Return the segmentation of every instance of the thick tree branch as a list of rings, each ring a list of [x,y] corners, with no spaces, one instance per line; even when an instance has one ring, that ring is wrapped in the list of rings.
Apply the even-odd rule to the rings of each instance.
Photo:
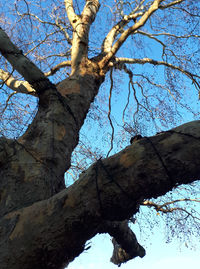
[[[103,42],[102,47],[102,53],[106,53],[110,52],[111,49],[114,41],[116,37],[120,30],[128,24],[131,20],[135,21],[136,19],[144,14],[144,12],[139,12],[137,13],[132,14],[128,15],[125,15],[123,19],[114,26],[113,27],[107,35]]]
[[[17,141],[13,141],[9,147],[9,156],[13,156],[8,164],[10,168],[5,171],[9,171],[9,181],[5,185],[5,181],[0,181],[0,188],[4,190],[4,202],[0,203],[0,215],[22,207],[24,205],[30,205],[37,201],[49,198],[54,194],[58,192],[65,187],[64,180],[64,173],[70,166],[71,154],[78,142],[80,128],[81,128],[91,103],[98,91],[103,79],[98,73],[97,69],[93,70],[91,62],[89,71],[84,67],[85,76],[73,76],[66,79],[57,85],[57,88],[45,78],[44,84],[42,84],[42,88],[38,86],[39,92],[39,105],[37,113],[33,121],[28,127],[26,131]],[[18,174],[15,169],[18,165],[20,171],[24,171],[23,175]],[[9,185],[17,184],[18,188],[10,189]],[[15,159],[13,151],[16,149],[18,162]],[[29,173],[31,167],[37,166],[37,169],[34,169]],[[30,195],[30,189],[33,195]],[[32,182],[33,186],[30,188]]]
[[[80,71],[80,64],[84,58],[87,58],[88,54],[88,43],[89,33],[90,27],[95,18],[98,11],[100,5],[98,0],[93,1],[89,0],[87,0],[81,16],[75,14],[75,12],[73,6],[73,1],[71,0],[65,0],[65,6],[68,18],[73,28],[73,37],[71,55],[71,64],[72,70],[71,74],[79,73]]]
[[[137,239],[135,235],[131,229],[129,228],[128,221],[124,221],[120,222],[116,221],[106,221],[106,222],[102,224],[102,232],[104,233],[108,233],[113,237],[112,241],[114,249],[111,261],[119,266],[123,263],[134,258],[138,256],[142,258],[143,257],[145,256],[145,251],[143,247],[137,242]]]
[[[200,149],[200,121],[194,121],[171,130],[152,137],[141,139],[117,154],[109,158],[98,161],[87,170],[81,174],[79,180],[67,189],[61,192],[49,199],[34,204],[30,206],[5,215],[1,218],[0,225],[3,230],[0,248],[5,251],[0,251],[1,269],[13,268],[18,269],[23,263],[23,269],[38,268],[63,268],[65,264],[70,262],[84,250],[84,246],[87,240],[91,238],[96,234],[102,231],[102,225],[107,221],[121,221],[127,219],[132,215],[137,212],[140,204],[143,200],[153,198],[163,195],[170,190],[180,184],[187,184],[199,179],[200,171],[200,157],[199,153]],[[23,243],[21,248],[18,248],[19,241]],[[104,232],[110,231],[105,225]],[[16,260],[20,260],[19,267],[16,263]],[[121,244],[123,240],[118,239]],[[5,239],[9,236],[9,240]]]
[[[79,132],[86,116],[91,103],[94,99],[103,80],[98,71],[97,64],[91,62],[88,70],[86,66],[80,70],[85,73],[83,77],[77,74],[66,79],[56,86],[52,84],[38,68],[26,57],[22,53],[10,40],[3,30],[0,28],[0,50],[3,55],[12,65],[34,88],[39,98],[39,105],[37,113],[33,121],[28,127],[25,133],[17,141],[13,141],[10,146],[10,154],[15,149],[19,153],[18,160],[21,160],[17,164],[13,159],[10,164],[10,169],[9,178],[14,178],[14,182],[7,184],[19,184],[18,188],[10,190],[9,187],[4,187],[4,182],[0,182],[1,188],[5,188],[4,193],[4,198],[10,200],[5,203],[0,203],[0,212],[9,212],[17,208],[21,208],[23,204],[29,205],[36,201],[48,198],[59,191],[64,188],[64,173],[70,166],[71,154],[78,142]],[[24,172],[22,176],[16,176],[16,172],[12,165],[21,167]],[[37,166],[37,170],[32,171],[28,180],[27,175],[30,170],[30,163]],[[31,181],[35,185],[31,188],[34,195],[29,195]],[[38,190],[39,185],[43,187]],[[21,166],[20,162],[26,165]],[[44,176],[49,180],[44,180]],[[25,193],[24,197],[21,193]],[[54,166],[52,169],[52,162]],[[44,188],[45,192],[41,189]]]
[[[159,7],[160,2],[162,2],[162,0],[154,0],[152,4],[149,8],[135,24],[123,32],[119,38],[112,47],[111,49],[101,61],[100,63],[100,67],[102,68],[107,65],[107,64],[110,60],[112,58],[116,55],[117,52],[125,41],[126,41],[127,38],[137,30],[143,26],[149,18]]]
[[[29,84],[33,86],[37,93],[43,91],[48,88],[51,84],[49,80],[45,77],[42,71],[32,62],[26,57],[24,56],[22,51],[17,48],[11,41],[7,34],[5,33],[1,27],[0,28],[0,51],[3,56],[7,59],[15,70],[20,73]]]
[[[73,28],[75,21],[79,20],[78,14],[77,16],[74,10],[73,4],[73,0],[64,0],[65,4],[65,8],[67,13],[68,18]]]
[[[99,9],[100,5],[98,0],[86,0],[86,3],[82,13],[82,19],[83,23],[90,25],[92,24],[92,23],[95,19],[97,13]]]
[[[1,83],[4,84],[11,89],[16,92],[19,93],[29,94],[30,95],[37,96],[36,90],[26,81],[23,81],[15,79],[10,73],[5,71],[2,69],[0,69],[0,80],[4,81]],[[53,75],[62,68],[69,66],[70,68],[71,64],[71,61],[64,61],[51,68],[51,70],[43,74],[47,77]]]
[[[22,93],[29,94],[35,96],[36,96],[36,92],[33,88],[28,82],[24,81],[20,81],[15,79],[9,72],[5,72],[4,70],[0,69],[0,78],[6,86],[13,90],[14,91],[18,93]]]

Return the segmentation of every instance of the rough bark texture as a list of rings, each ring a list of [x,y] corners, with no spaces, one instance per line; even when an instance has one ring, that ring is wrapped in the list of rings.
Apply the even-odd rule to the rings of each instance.
[[[73,30],[73,36],[71,54],[71,61],[63,64],[72,66],[71,75],[56,86],[49,81],[46,75],[19,50],[11,41],[5,32],[0,27],[0,52],[18,73],[22,75],[25,81],[17,83],[7,72],[0,70],[0,77],[5,80],[6,85],[17,92],[31,94],[38,97],[38,111],[33,121],[29,126],[24,135],[17,139],[0,138],[0,269],[27,269],[59,269],[63,268],[83,251],[87,240],[99,233],[107,233],[113,236],[114,251],[112,261],[118,265],[137,256],[143,257],[146,253],[128,226],[127,220],[138,211],[140,203],[145,199],[155,198],[168,192],[178,185],[192,182],[199,179],[200,171],[200,121],[195,121],[157,135],[153,137],[145,137],[133,143],[117,154],[105,159],[100,159],[87,170],[81,174],[79,180],[69,187],[65,189],[64,178],[64,173],[70,166],[70,160],[72,152],[78,143],[79,133],[87,114],[88,110],[96,95],[107,71],[120,58],[116,59],[115,55],[127,38],[146,23],[150,16],[158,9],[168,7],[159,5],[164,1],[158,0],[151,1],[146,10],[138,12],[126,16],[110,30],[102,45],[102,51],[97,57],[88,60],[88,44],[89,30],[99,8],[99,0],[91,1],[87,0],[81,16],[74,13],[73,0],[65,0],[65,8]],[[138,22],[126,29],[116,41],[118,31],[137,17]],[[161,64],[178,69],[164,62],[150,61],[151,64]],[[144,58],[139,63],[147,63],[150,59]],[[182,2],[182,0],[171,2],[172,6]],[[185,72],[192,80],[195,84],[194,76]],[[129,61],[125,58],[121,58],[122,63]]]
[[[40,95],[38,112],[33,122],[29,127],[25,134],[18,140],[7,140],[2,137],[2,143],[4,154],[2,162],[2,168],[0,174],[1,197],[3,201],[0,206],[0,213],[4,214],[39,200],[47,198],[64,188],[64,173],[69,167],[71,154],[78,141],[78,134],[91,103],[98,90],[99,86],[101,82],[101,78],[89,75],[72,78],[66,80],[58,86],[58,90],[60,90],[61,94],[57,91],[54,84]],[[7,180],[2,180],[7,177]]]
[[[40,194],[36,199],[41,201],[34,202],[33,200],[28,202],[29,206],[22,206],[27,196],[23,192],[24,200],[19,202],[19,206],[8,210],[1,215],[0,229],[1,233],[0,260],[2,269],[7,268],[61,268],[82,252],[86,241],[98,233],[107,232],[113,235],[113,230],[105,221],[121,221],[127,219],[133,214],[137,212],[139,203],[144,199],[161,196],[179,184],[191,182],[199,178],[200,170],[199,166],[200,160],[199,154],[200,146],[200,121],[195,121],[150,138],[144,138],[127,147],[122,151],[111,157],[97,162],[81,175],[79,180],[70,187],[49,198],[50,193],[42,195],[40,183],[42,180],[38,180],[38,188],[34,185],[34,181],[29,180],[36,192]],[[13,185],[13,175],[9,175],[7,184],[14,197],[15,182]],[[38,174],[38,178],[42,179],[41,172],[36,165],[31,165]],[[18,163],[24,171],[29,169],[29,165]],[[1,194],[1,202],[10,201]],[[53,168],[57,169],[57,164],[52,163]],[[12,158],[17,156],[13,153]],[[1,144],[5,145],[5,140]],[[6,192],[8,187],[5,187]]]

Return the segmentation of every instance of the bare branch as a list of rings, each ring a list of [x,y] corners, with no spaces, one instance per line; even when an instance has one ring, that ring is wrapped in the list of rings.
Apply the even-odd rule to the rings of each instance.
[[[158,159],[154,149],[147,138],[144,138],[127,147],[122,151],[109,158],[103,160],[99,160],[81,175],[79,180],[75,184],[46,200],[38,201],[28,206],[3,215],[1,225],[6,223],[9,228],[7,233],[3,235],[1,243],[2,248],[8,249],[5,255],[1,254],[6,261],[6,265],[2,268],[12,268],[12,265],[16,263],[16,257],[20,256],[23,262],[24,268],[41,268],[41,264],[45,269],[48,261],[50,268],[57,268],[72,260],[83,251],[86,241],[99,232],[109,232],[115,235],[117,241],[127,246],[129,250],[142,257],[144,254],[144,250],[138,243],[133,233],[130,237],[124,238],[124,231],[131,232],[126,229],[121,230],[121,223],[115,230],[108,227],[103,230],[102,225],[106,220],[111,221],[115,220],[120,222],[125,220],[138,211],[138,207],[142,200],[160,196],[179,184],[189,183],[199,178],[200,169],[198,164],[200,159],[199,151],[200,147],[199,139],[200,121],[195,121],[183,125],[161,135],[158,140],[156,136],[149,138],[162,153],[162,157],[171,176],[169,179],[165,174],[162,163]],[[19,235],[24,244],[23,246],[26,251],[21,254],[19,247],[18,241]],[[23,230],[29,231],[29,240],[27,240],[27,233],[20,232],[23,226]],[[59,238],[59,244],[51,244],[49,249],[49,242],[55,242]],[[48,260],[40,258],[43,254],[48,255]],[[62,260],[54,259],[59,254]],[[12,240],[6,240],[8,235]],[[129,249],[131,245],[136,247]],[[176,147],[177,151],[172,151]],[[6,154],[4,150],[1,154]],[[69,239],[73,244],[69,244]],[[53,221],[55,217],[57,221]],[[98,184],[98,191],[96,187]]]
[[[112,71],[113,71],[111,68],[110,75],[110,79],[111,83],[110,90],[109,99],[109,103],[108,107],[109,109],[108,113],[108,117],[112,131],[111,140],[111,145],[109,150],[107,154],[107,158],[108,157],[113,148],[114,131],[114,127],[111,119],[111,99],[112,97],[113,83]]]
[[[128,89],[128,91],[127,102],[123,110],[122,117],[123,124],[125,125],[125,114],[126,110],[128,107],[130,100],[130,92],[131,94],[130,88],[131,84],[129,80]]]
[[[132,34],[137,30],[143,26],[149,18],[159,7],[159,5],[162,0],[154,0],[152,4],[149,9],[145,12],[138,22],[137,22],[131,27],[124,31],[116,42],[112,47],[111,49],[106,55],[100,62],[100,64],[101,68],[102,68],[107,65],[107,64],[110,60],[117,52],[121,46],[131,34]]]
[[[160,32],[162,33],[150,34],[150,35],[155,37],[156,36],[160,36],[165,35],[163,36],[168,36],[176,38],[181,38],[185,39],[183,38],[188,38],[192,37],[199,38],[200,36],[195,34],[180,35],[180,36],[170,33],[164,32]],[[139,30],[138,33],[140,33]]]
[[[51,68],[51,70],[45,73],[44,73],[46,77],[49,76],[53,75],[62,68],[69,66],[70,68],[71,64],[71,61],[64,61]]]
[[[86,3],[82,13],[82,19],[83,23],[85,23],[91,25],[92,23],[95,19],[97,13],[99,9],[100,5],[98,0],[92,0],[94,1],[89,0],[86,0]]]
[[[8,36],[3,30],[0,26],[0,51],[3,56],[8,60],[15,70],[17,70],[25,79],[27,81],[33,86],[33,88],[39,91],[43,91],[47,86],[50,82],[49,81],[44,75],[42,71],[32,62],[26,57],[24,56],[22,51],[17,48],[11,41]]]
[[[200,85],[196,78],[200,79],[200,76],[199,76],[195,74],[190,73],[189,71],[185,70],[182,68],[166,62],[164,61],[158,61],[148,58],[139,59],[121,58],[115,58],[116,63],[120,63],[137,64],[147,64],[147,63],[155,65],[163,65],[165,66],[181,72],[191,79],[197,89],[200,90]],[[114,65],[112,64],[114,63],[110,63],[110,66]]]
[[[186,0],[176,0],[168,4],[164,5],[159,5],[159,8],[162,9],[169,8],[176,5],[181,3],[185,1]]]
[[[161,212],[166,214],[167,213],[171,213],[175,211],[182,211],[186,213],[187,215],[192,217],[193,218],[200,220],[200,218],[197,217],[193,215],[187,210],[184,208],[176,206],[174,207],[170,207],[170,205],[173,205],[177,203],[184,202],[195,202],[200,203],[200,199],[193,199],[186,198],[182,199],[178,199],[168,202],[165,203],[160,205],[154,202],[147,200],[141,203],[141,205],[147,206],[149,207],[153,207],[157,212]]]
[[[26,56],[32,52],[37,48],[39,47],[46,42],[46,39],[47,41],[49,37],[54,35],[58,33],[60,31],[57,30],[55,31],[54,31],[50,33],[45,35],[45,36],[42,40],[38,40],[38,43],[32,47],[29,51],[24,54]]]
[[[36,92],[33,88],[28,82],[24,81],[20,81],[15,79],[9,72],[5,72],[4,70],[0,69],[0,79],[4,81],[2,82],[8,87],[17,93],[22,93],[29,94],[35,96],[36,96]]]
[[[141,205],[150,206],[155,206],[157,209],[169,206],[170,205],[172,205],[179,202],[196,202],[200,203],[200,198],[194,199],[186,198],[182,198],[184,199],[178,199],[168,202],[165,203],[161,205],[158,205],[157,203],[147,200],[145,200],[145,201],[141,203]]]
[[[64,1],[65,3],[65,7],[67,14],[69,20],[73,28],[74,28],[74,23],[79,20],[78,14],[77,16],[74,10],[73,4],[73,0],[66,0]]]
[[[197,12],[197,14],[194,14],[190,12],[184,8],[180,7],[174,7],[174,9],[180,10],[193,17],[197,17],[200,18],[200,16]]]
[[[5,85],[17,93],[21,93],[37,96],[36,90],[26,81],[23,81],[15,79],[10,73],[5,71],[2,69],[0,69],[0,80],[2,80]],[[70,68],[71,64],[71,61],[64,61],[51,68],[51,70],[43,74],[47,77],[53,75],[62,68],[69,66]]]
[[[73,6],[73,1],[69,0],[65,0],[65,6],[69,20],[72,26],[74,31],[73,33],[73,37],[71,55],[71,65],[72,69],[71,74],[75,74],[73,73],[81,71],[79,70],[80,64],[83,58],[87,58],[88,52],[88,43],[89,33],[90,27],[95,18],[96,14],[98,11],[100,5],[98,0],[93,1],[89,0],[87,0],[81,16],[76,15]]]
[[[45,21],[41,19],[36,15],[31,13],[26,13],[20,14],[18,11],[18,15],[22,17],[27,16],[32,17],[40,23],[42,24],[46,24],[49,25],[54,26],[60,29],[60,30],[64,35],[67,41],[70,45],[72,44],[72,40],[70,38],[68,34],[64,28],[60,23],[58,18],[56,18],[55,23],[47,21]]]
[[[166,87],[163,85],[155,83],[146,76],[145,76],[141,74],[134,74],[134,76],[138,76],[143,78],[144,79],[150,84],[158,88],[160,88],[167,91],[171,97],[175,100],[173,101],[177,101],[176,98],[172,92],[168,87]]]
[[[103,53],[107,53],[110,52],[111,49],[114,41],[117,35],[120,31],[120,29],[121,29],[127,25],[131,20],[135,21],[137,17],[141,16],[145,13],[144,12],[140,12],[138,13],[132,14],[124,16],[123,19],[114,26],[107,35],[103,42],[102,47],[102,51]]]
[[[155,35],[142,31],[139,30],[139,31],[134,32],[148,37],[154,40],[159,43],[164,47],[166,47],[166,46],[162,41],[155,37]]]
[[[13,96],[17,93],[16,92],[12,92],[8,97],[6,101],[6,103],[4,109],[2,111],[2,116],[3,114],[7,108],[9,104],[9,102],[12,97]]]

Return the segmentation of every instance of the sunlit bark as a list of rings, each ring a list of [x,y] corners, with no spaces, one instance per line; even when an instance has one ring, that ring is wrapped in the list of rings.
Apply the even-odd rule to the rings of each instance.
[[[159,34],[152,35],[140,30],[157,10],[165,10],[181,4],[183,0],[172,1],[167,4],[162,0],[150,1],[146,8],[141,6],[146,2],[142,0],[130,14],[126,15],[110,29],[101,46],[101,52],[89,60],[88,55],[89,32],[98,12],[100,5],[98,0],[87,0],[81,14],[77,15],[74,8],[72,0],[65,0],[65,9],[73,31],[72,41],[57,19],[55,26],[64,32],[68,44],[72,44],[70,59],[59,63],[43,72],[14,44],[4,30],[0,27],[0,51],[2,55],[11,65],[10,70],[16,71],[23,77],[25,81],[16,80],[11,72],[0,69],[0,80],[15,93],[23,93],[33,95],[38,98],[38,110],[32,122],[22,136],[17,139],[0,138],[0,231],[1,235],[0,246],[0,268],[25,269],[40,268],[61,269],[83,252],[87,240],[93,237],[98,233],[109,233],[113,238],[114,250],[112,261],[119,265],[137,256],[141,257],[145,256],[145,251],[128,225],[128,220],[133,214],[137,213],[141,205],[150,206],[165,213],[166,203],[159,207],[148,199],[160,197],[181,184],[188,184],[199,179],[200,171],[200,121],[194,121],[176,128],[151,137],[144,137],[128,146],[118,153],[108,158],[98,160],[80,175],[78,180],[69,188],[65,187],[64,174],[70,167],[72,153],[79,141],[79,133],[89,109],[103,82],[107,71],[111,68],[115,67],[123,70],[127,73],[132,84],[133,73],[124,64],[150,64],[154,66],[160,65],[176,70],[190,78],[193,84],[199,89],[198,75],[192,73],[177,65],[148,58],[127,58],[117,57],[116,54],[130,35],[140,34],[152,39],[165,48],[164,43],[157,38]],[[55,85],[47,78],[66,66],[71,67],[71,75],[67,74],[66,78]],[[28,12],[28,16],[33,17],[42,23],[46,23],[38,17]],[[111,91],[113,86],[112,73],[111,71]],[[111,108],[109,102],[109,118],[111,122],[110,112]]]

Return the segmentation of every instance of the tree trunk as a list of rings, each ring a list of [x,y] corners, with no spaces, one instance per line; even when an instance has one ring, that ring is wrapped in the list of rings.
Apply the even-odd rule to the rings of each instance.
[[[107,233],[113,236],[114,251],[112,261],[119,265],[123,262],[138,256],[143,257],[146,253],[128,226],[128,219],[139,210],[140,204],[146,199],[154,198],[163,195],[178,185],[190,183],[199,179],[200,171],[200,121],[195,121],[157,135],[153,137],[145,137],[136,141],[117,154],[105,159],[100,159],[80,175],[79,180],[69,187],[65,189],[64,174],[71,164],[71,155],[78,142],[80,129],[83,124],[90,106],[96,95],[108,69],[117,64],[132,63],[162,65],[178,70],[189,77],[198,88],[197,76],[164,61],[158,61],[148,58],[138,59],[116,58],[116,54],[128,37],[139,30],[156,10],[173,6],[183,1],[175,1],[167,5],[159,5],[165,1],[157,0],[151,1],[141,12],[131,13],[114,26],[103,41],[101,53],[89,61],[88,54],[89,30],[99,8],[99,0],[87,1],[83,11],[80,16],[75,13],[72,0],[64,0],[66,11],[73,30],[73,36],[71,54],[71,76],[55,86],[47,78],[44,73],[19,50],[11,41],[5,32],[0,27],[0,52],[16,71],[26,80],[18,84],[19,92],[25,92],[38,97],[38,111],[33,121],[29,126],[24,135],[17,139],[0,138],[0,263],[1,269],[36,269],[59,269],[63,268],[83,251],[87,240],[93,237],[98,233]],[[13,78],[6,72],[1,71],[1,76],[6,76],[7,85],[11,84]],[[139,18],[131,27],[127,25],[133,18]],[[132,80],[133,73],[124,66],[124,69]]]
[[[136,238],[132,235],[128,239],[120,240],[123,226],[116,224],[116,220],[120,222],[127,219],[137,212],[140,204],[145,199],[160,196],[180,184],[189,183],[199,178],[200,170],[200,145],[199,141],[200,121],[195,121],[150,138],[142,138],[110,158],[99,160],[81,175],[78,181],[68,188],[64,190],[63,174],[66,166],[62,159],[64,155],[71,156],[69,152],[76,145],[78,138],[74,137],[77,132],[75,121],[77,118],[79,129],[82,121],[76,117],[81,116],[80,107],[76,108],[79,112],[75,113],[75,109],[71,104],[71,109],[76,116],[66,120],[66,114],[62,118],[63,104],[57,96],[49,93],[49,107],[41,106],[35,119],[23,137],[17,141],[1,139],[1,175],[1,211],[0,230],[1,234],[0,251],[0,260],[2,269],[62,268],[82,252],[86,241],[98,233],[108,233],[116,236],[119,242],[127,251],[131,258],[138,256],[144,256],[144,250],[137,242]],[[54,140],[51,135],[52,119],[56,113],[58,117],[54,129]],[[54,154],[50,151],[54,145]],[[132,251],[129,247],[132,242]],[[56,105],[51,109],[55,101]],[[73,128],[69,129],[70,123]],[[41,113],[46,113],[45,117]]]
[[[88,72],[83,76],[81,75],[67,78],[56,87],[47,81],[47,86],[39,96],[39,104],[38,111],[34,119],[23,136],[16,140],[12,140],[4,138],[0,139],[1,152],[0,191],[1,204],[0,202],[0,214],[2,216],[14,210],[30,205],[35,202],[48,198],[65,188],[64,179],[64,174],[70,166],[70,162],[71,154],[78,142],[79,133],[91,103],[98,91],[100,85],[103,79],[94,72],[90,74],[86,66],[82,68],[83,72]]]

